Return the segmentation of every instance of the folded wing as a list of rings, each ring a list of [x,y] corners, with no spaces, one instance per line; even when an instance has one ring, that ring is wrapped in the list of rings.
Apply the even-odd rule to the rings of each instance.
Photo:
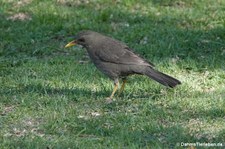
[[[138,65],[154,67],[154,66],[152,63],[148,62],[136,54],[129,48],[124,44],[120,42],[118,45],[118,41],[114,40],[105,40],[101,46],[101,49],[98,49],[95,54],[101,61],[105,61],[106,62],[119,64],[134,65]],[[113,45],[114,46],[109,46],[109,45]]]

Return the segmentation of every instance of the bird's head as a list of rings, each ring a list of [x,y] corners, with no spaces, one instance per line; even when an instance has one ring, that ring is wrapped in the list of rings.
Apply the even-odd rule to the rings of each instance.
[[[78,44],[79,45],[83,45],[81,46],[87,47],[92,44],[96,42],[95,41],[96,37],[100,35],[99,33],[91,31],[82,31],[80,32],[76,35],[74,40],[68,43],[65,47],[65,48],[73,46]]]

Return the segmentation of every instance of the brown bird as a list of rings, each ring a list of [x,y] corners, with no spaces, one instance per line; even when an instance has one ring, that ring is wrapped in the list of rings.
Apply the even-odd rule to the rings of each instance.
[[[93,31],[81,31],[75,36],[75,40],[68,43],[65,47],[69,47],[73,46],[77,44],[82,45],[87,51],[92,61],[98,69],[114,81],[114,88],[112,93],[109,99],[111,100],[118,88],[119,84],[120,77],[123,81],[119,94],[123,91],[126,81],[126,77],[130,75],[135,74],[145,75],[161,84],[172,88],[181,83],[180,81],[168,75],[158,71],[155,69],[153,64],[140,57],[133,52],[127,45],[119,41],[101,34]]]

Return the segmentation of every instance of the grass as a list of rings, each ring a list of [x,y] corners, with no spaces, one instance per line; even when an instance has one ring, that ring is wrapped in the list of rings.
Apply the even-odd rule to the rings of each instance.
[[[98,0],[94,1],[52,0],[39,1],[33,0],[1,0],[0,5],[0,105],[0,148],[130,148],[188,148],[183,143],[221,143],[225,145],[225,45],[225,22],[224,18],[225,12],[225,1],[204,0],[155,0],[138,2],[130,0],[120,1]],[[124,93],[111,104],[105,104],[105,98],[112,92],[112,82],[98,71],[86,56],[86,52],[78,47],[64,49],[65,45],[79,30],[88,29],[97,31],[126,42],[131,47],[138,53],[156,65],[158,69],[175,77],[182,81],[182,85],[174,89],[168,89],[142,76],[130,76]],[[211,148],[221,148],[215,146]],[[200,146],[196,148],[205,148]]]

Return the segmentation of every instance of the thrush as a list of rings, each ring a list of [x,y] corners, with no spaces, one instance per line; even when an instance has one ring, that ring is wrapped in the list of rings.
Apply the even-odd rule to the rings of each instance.
[[[119,86],[119,79],[122,79],[122,85],[120,89],[119,94],[124,90],[125,84],[128,76],[134,74],[145,75],[154,80],[165,86],[172,88],[181,83],[180,81],[174,78],[155,69],[153,64],[144,59],[133,52],[134,50],[130,48],[124,43],[118,40],[112,38],[93,31],[81,31],[76,35],[74,40],[68,43],[65,47],[69,47],[73,46],[77,44],[83,46],[87,51],[91,60],[98,69],[107,76],[114,81],[114,88],[111,94],[108,99],[112,99]]]

